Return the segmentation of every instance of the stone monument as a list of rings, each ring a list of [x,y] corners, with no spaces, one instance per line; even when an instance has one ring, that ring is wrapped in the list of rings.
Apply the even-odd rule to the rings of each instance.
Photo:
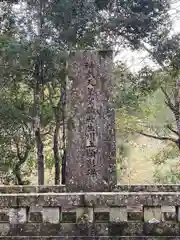
[[[82,51],[74,52],[70,55],[68,65],[69,90],[68,103],[68,110],[69,114],[67,128],[67,155],[66,178],[66,186],[71,188],[71,190],[84,191],[102,191],[106,189],[110,190],[116,186],[116,167],[115,134],[115,115],[112,103],[112,95],[113,79],[112,70],[113,66],[112,55],[112,51],[95,51],[89,50],[87,51]]]

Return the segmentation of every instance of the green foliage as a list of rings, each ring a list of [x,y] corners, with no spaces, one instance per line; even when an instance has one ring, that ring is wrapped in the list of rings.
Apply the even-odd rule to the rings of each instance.
[[[177,158],[179,154],[179,150],[173,145],[175,144],[170,143],[168,144],[159,152],[152,158],[154,164],[157,165],[166,164],[166,162],[172,159],[173,159]]]
[[[118,182],[122,179],[127,169],[126,162],[127,157],[128,159],[128,151],[129,149],[127,143],[123,142],[117,142],[116,157],[117,170],[117,174]]]
[[[179,184],[180,180],[179,162],[178,158],[174,158],[176,159],[168,159],[166,162],[166,164],[163,163],[157,166],[156,167],[154,173],[154,179],[156,183],[163,184]]]
[[[39,83],[38,100],[38,106],[41,130],[41,136],[44,146],[45,164],[48,169],[52,170],[54,162],[52,144],[57,118],[61,122],[62,114],[59,102],[61,98],[61,88],[66,73],[63,68],[64,62],[67,58],[69,51],[76,49],[98,48],[105,49],[110,46],[116,46],[117,42],[122,38],[122,45],[129,45],[133,48],[139,48],[142,40],[156,47],[159,35],[164,25],[167,30],[167,14],[169,7],[168,0],[118,1],[114,0],[108,1],[97,0],[93,1],[85,0],[65,0],[61,1],[43,0],[38,1],[24,0],[18,6],[24,10],[19,13],[14,10],[14,4],[7,1],[1,2],[1,16],[0,49],[1,54],[0,61],[0,142],[1,172],[5,174],[7,181],[17,183],[17,170],[15,175],[15,166],[21,162],[19,170],[25,182],[37,167],[36,160],[36,148],[33,129],[33,120],[35,109],[34,97],[35,87]],[[155,77],[149,69],[145,68],[139,73],[134,76],[124,65],[120,64],[115,68],[116,87],[115,100],[117,112],[117,125],[118,133],[124,141],[132,137],[133,131],[145,126],[142,116],[154,115],[144,110],[147,106],[140,105],[148,96],[158,89],[159,78]],[[128,151],[123,141],[118,148],[118,161],[123,168],[123,160],[127,155]],[[17,142],[22,156],[28,149],[28,154],[26,159],[23,163],[18,156]],[[152,111],[156,111],[161,108],[159,106]]]
[[[59,34],[61,41],[60,43],[67,47],[73,46],[82,48],[87,47],[103,46],[104,45],[114,44],[115,38],[123,37],[131,46],[138,46],[141,39],[149,42],[149,37],[153,34],[155,35],[155,30],[161,23],[166,21],[169,5],[168,1],[163,1],[159,0],[153,1],[115,1],[113,0],[108,2],[99,0],[94,3],[93,1],[81,0],[75,2],[71,0],[65,0],[63,1],[58,1],[53,4],[52,11],[47,17],[47,21],[50,21]],[[48,4],[52,4],[50,0]]]
[[[114,73],[115,75],[116,88],[115,89],[115,99],[116,107],[119,108],[124,108],[128,111],[132,112],[132,111],[136,112],[142,109],[141,108],[140,106],[142,102],[144,102],[149,95],[154,93],[159,87],[159,78],[157,78],[155,73],[151,70],[146,67],[145,67],[136,74],[133,74],[128,68],[127,70],[126,66],[121,63],[121,62],[116,65]]]
[[[142,116],[142,118],[143,116],[145,121],[149,121],[153,126],[153,124],[157,126],[158,128],[158,125],[162,125],[160,127],[162,128],[162,126],[163,121],[168,122],[171,120],[172,122],[172,114],[164,102],[165,100],[165,98],[163,94],[159,88],[158,90],[148,96],[147,97],[145,102],[142,102],[140,108],[141,108]]]

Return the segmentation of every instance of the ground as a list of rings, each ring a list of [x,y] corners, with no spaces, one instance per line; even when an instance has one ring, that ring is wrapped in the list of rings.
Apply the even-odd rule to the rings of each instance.
[[[154,154],[158,153],[161,148],[163,148],[163,144],[160,141],[141,136],[137,140],[136,138],[136,142],[131,142],[131,145],[129,155],[128,168],[126,173],[121,182],[123,184],[149,184],[153,183],[153,175],[154,167],[151,159]]]

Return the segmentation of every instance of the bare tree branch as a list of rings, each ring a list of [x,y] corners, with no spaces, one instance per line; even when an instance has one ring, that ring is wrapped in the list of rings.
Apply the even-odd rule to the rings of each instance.
[[[167,101],[165,101],[165,104],[171,109],[174,114],[175,114],[175,107],[171,101],[171,99],[168,94],[162,86],[161,85],[161,90],[165,96]]]
[[[178,132],[175,130],[169,125],[167,125],[167,128],[178,136],[179,136]]]
[[[156,136],[149,134],[139,131],[136,131],[136,133],[138,133],[144,136],[155,139],[165,141],[170,141],[176,143],[177,141],[178,140],[170,137],[166,137]]]
[[[15,145],[16,143],[17,156],[21,163],[22,160],[23,162],[23,157],[21,155],[19,147],[19,143],[16,142]]]

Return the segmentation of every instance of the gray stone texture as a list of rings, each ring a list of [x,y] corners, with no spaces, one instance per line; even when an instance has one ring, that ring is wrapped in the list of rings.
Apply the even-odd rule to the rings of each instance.
[[[36,193],[0,194],[1,209],[0,213],[5,213],[8,218],[0,220],[0,236],[39,236],[37,239],[44,239],[40,236],[49,236],[55,237],[66,236],[70,239],[74,237],[81,239],[79,236],[100,236],[109,237],[134,236],[140,237],[145,236],[180,236],[179,206],[180,192],[166,192],[162,193],[154,192],[124,192],[120,193],[116,192],[92,193]],[[61,215],[62,211],[75,213],[75,222],[64,222]],[[103,214],[109,213],[109,219],[98,221],[95,216],[96,213]],[[157,219],[160,223],[148,223],[153,219]],[[172,214],[174,217],[164,217],[164,214]],[[8,207],[12,202],[15,207]],[[30,217],[30,214],[33,214],[33,221]],[[84,200],[82,207],[82,195]]]
[[[115,116],[113,107],[111,93],[112,95],[112,51],[104,51],[103,53],[99,51],[79,51],[71,54],[68,64],[69,68],[69,72],[68,76],[71,83],[70,92],[68,100],[68,112],[70,112],[70,116],[68,118],[68,124],[67,141],[68,145],[67,149],[67,176],[66,180],[67,184],[67,188],[77,191],[81,190],[102,191],[105,189],[111,190],[115,187],[116,181],[116,175],[115,142]]]
[[[38,186],[28,186],[30,185],[24,186],[15,186],[9,185],[7,186],[0,186],[0,193],[26,193],[50,193],[54,192],[55,193],[72,192],[70,185],[68,188],[64,185],[60,185]],[[171,185],[116,185],[112,191],[113,192],[180,192],[180,185],[173,184]],[[105,188],[103,192],[107,192],[109,188]],[[87,192],[91,192],[92,191],[91,189],[87,189]],[[80,190],[81,189],[77,190],[80,191]]]

